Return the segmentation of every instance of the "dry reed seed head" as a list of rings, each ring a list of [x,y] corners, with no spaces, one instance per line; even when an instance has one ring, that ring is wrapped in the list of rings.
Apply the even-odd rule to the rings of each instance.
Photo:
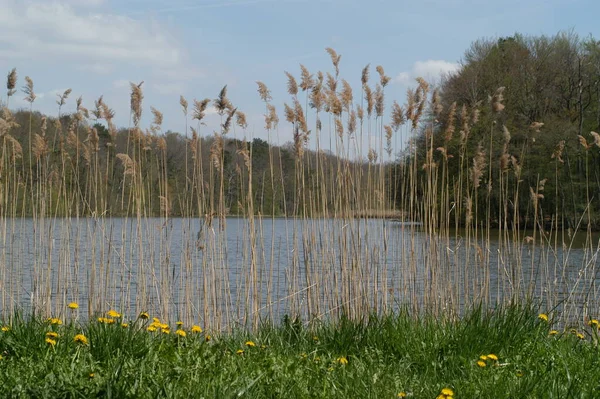
[[[241,111],[237,111],[236,116],[236,123],[240,128],[245,129],[249,126],[248,125],[245,113]]]
[[[507,125],[503,125],[502,127],[504,143],[507,144],[509,143],[511,139],[511,135],[510,132],[506,126]]]
[[[327,76],[327,87],[329,90],[330,91],[336,92],[337,90],[337,79],[328,72],[326,76]]]
[[[433,91],[431,99],[431,111],[434,115],[436,119],[439,119],[439,117],[442,111],[443,111],[443,107],[441,103],[441,97],[439,93],[439,89],[437,88]]]
[[[96,128],[91,128],[89,132],[89,137],[88,137],[90,148],[93,152],[95,152],[99,151],[99,138],[98,133]]]
[[[353,97],[353,92],[351,87],[349,83],[344,79],[342,79],[342,90],[340,94],[340,99],[343,107],[346,112],[349,112],[352,105]]]
[[[294,103],[295,119],[300,129],[303,133],[307,133],[308,132],[308,128],[303,109],[299,101],[295,99]]]
[[[586,151],[590,148],[591,148],[591,145],[589,145],[586,139],[581,135],[577,135],[579,142]]]
[[[163,122],[163,114],[155,108],[153,107],[151,107],[151,112],[153,115],[153,124],[160,128]]]
[[[16,68],[14,68],[8,73],[7,78],[7,82],[6,86],[8,91],[8,96],[12,96],[12,94],[14,94],[17,81],[17,73]]]
[[[330,91],[328,92],[327,103],[328,111],[337,116],[340,116],[343,110],[342,104],[339,98],[334,91]]]
[[[386,140],[387,147],[386,150],[388,153],[388,155],[391,155],[391,141],[393,133],[393,130],[391,126],[387,125],[385,125],[384,128]]]
[[[356,129],[356,112],[355,110],[351,110],[351,111],[348,118],[347,125],[348,132],[348,136],[352,136],[355,133]]]
[[[479,143],[477,149],[476,153],[473,159],[473,165],[471,169],[471,182],[476,190],[480,185],[481,178],[486,165],[485,152],[481,143]]]
[[[404,110],[402,108],[395,100],[392,105],[392,111],[391,116],[392,126],[393,130],[397,132],[399,129],[405,122]]]
[[[304,154],[304,140],[301,133],[300,134],[299,126],[295,124],[294,129],[294,148],[296,156],[298,159],[302,159],[302,158]]]
[[[293,108],[291,107],[286,103],[284,103],[284,110],[286,121],[293,124],[294,122],[295,124],[295,112]]]
[[[130,82],[131,93],[130,100],[130,106],[134,125],[138,126],[141,119],[142,113],[142,107],[143,93],[141,87],[144,83],[143,81],[136,85],[136,84]]]
[[[364,92],[364,96],[367,103],[367,114],[369,118],[371,117],[373,110],[375,101],[374,100],[374,95],[372,91],[368,85],[364,85],[363,88]]]
[[[368,82],[369,78],[369,72],[370,64],[368,64],[362,69],[361,78],[361,83],[364,87]]]
[[[36,97],[35,93],[34,92],[34,85],[32,79],[28,76],[25,77],[26,84],[23,88],[23,92],[26,94],[25,101],[29,102],[31,104],[35,101]]]
[[[17,140],[9,134],[6,134],[5,137],[7,139],[8,143],[12,145],[12,150],[11,161],[22,158],[22,147],[18,140]]]
[[[162,152],[166,152],[167,148],[167,144],[165,139],[163,138],[165,137],[158,137],[157,139],[157,143],[156,143],[158,150]]]
[[[275,106],[271,105],[272,104],[267,104],[267,113],[265,116],[266,129],[269,130],[276,128],[279,122],[279,119],[277,115]]]
[[[456,109],[457,105],[456,102],[453,102],[450,107],[448,111],[447,119],[446,124],[446,128],[444,132],[444,141],[447,143],[451,140],[453,135],[455,131],[455,123]]]
[[[407,97],[406,116],[406,120],[408,121],[412,121],[414,117],[416,98],[418,92],[417,89],[413,90],[409,88],[408,90],[407,88]]]
[[[590,134],[593,136],[594,140],[594,144],[598,147],[600,147],[600,134],[596,133],[598,132],[591,131]]]
[[[361,122],[363,121],[364,117],[364,109],[361,105],[357,106],[357,116]]]
[[[44,137],[36,133],[34,135],[32,148],[32,152],[37,161],[46,155],[48,151],[48,148],[47,143]]]
[[[494,94],[490,99],[492,106],[492,110],[497,113],[501,112],[505,107],[503,103],[502,103],[504,99],[503,95],[505,88],[506,87],[499,87]]]
[[[194,109],[192,118],[200,123],[205,116],[205,112],[211,100],[207,98],[204,99],[200,101],[194,99]]]
[[[180,96],[180,105],[181,105],[184,116],[187,116],[188,110],[188,103],[186,99],[181,95]]]
[[[227,117],[225,121],[222,125],[222,130],[223,134],[227,134],[229,132],[233,118],[234,117],[237,110],[237,108],[232,108],[234,109],[230,109],[227,115]]]
[[[311,75],[308,70],[304,65],[300,64],[301,72],[301,79],[300,88],[304,91],[310,90],[314,85],[315,84],[312,73]]]
[[[333,49],[329,47],[325,49],[330,56],[331,60],[336,72],[336,77],[339,76],[339,63],[342,55],[338,55],[334,49],[333,51]]]
[[[136,166],[135,162],[131,159],[129,155],[122,153],[120,153],[115,156],[121,161],[121,162],[124,168],[124,170],[123,174],[126,175],[133,175],[135,174]]]
[[[258,92],[260,97],[262,101],[267,102],[271,101],[272,99],[270,90],[267,87],[263,82],[259,81],[257,81],[258,88]]]
[[[512,155],[510,157],[511,163],[514,173],[517,178],[519,178],[521,173],[521,167],[516,157]]]
[[[219,93],[218,97],[213,101],[213,104],[216,110],[219,115],[223,115],[224,114],[226,110],[230,110],[232,108],[232,104],[231,103],[227,97],[227,85],[225,85],[221,90]]]
[[[313,86],[311,92],[309,96],[310,103],[309,104],[311,108],[315,109],[317,113],[321,111],[324,105],[325,101],[325,97],[322,90],[322,83],[320,82]]]
[[[377,161],[378,155],[376,151],[372,148],[370,149],[369,149],[367,157],[369,161],[369,162],[374,163]]]
[[[293,96],[296,96],[298,92],[298,85],[296,80],[293,75],[286,71],[284,71],[288,79],[287,84],[287,89],[289,94]]]
[[[540,133],[540,129],[544,126],[544,123],[538,122],[534,122],[528,127],[532,130],[537,133]]]
[[[375,109],[377,117],[382,117],[384,114],[384,108],[385,110],[384,101],[384,93],[381,85],[377,84],[376,86],[376,90],[374,94],[375,105]]]
[[[562,154],[564,149],[565,143],[564,139],[563,141],[562,139],[556,146],[551,158],[552,159],[556,158],[560,163],[564,163],[564,161],[562,158]]]
[[[215,132],[214,135],[214,139],[210,151],[210,158],[213,165],[215,169],[220,170],[221,164],[221,160],[223,148],[223,141],[222,136]]]
[[[390,81],[391,79],[390,77],[385,75],[384,68],[380,65],[376,67],[376,69],[380,76],[380,82],[381,86],[385,88]]]
[[[341,139],[343,137],[344,129],[342,121],[341,122],[340,118],[336,118],[335,121],[335,128],[336,132]]]
[[[63,94],[57,94],[58,99],[56,102],[59,107],[61,107],[65,104],[68,97],[72,91],[70,88],[63,92]]]

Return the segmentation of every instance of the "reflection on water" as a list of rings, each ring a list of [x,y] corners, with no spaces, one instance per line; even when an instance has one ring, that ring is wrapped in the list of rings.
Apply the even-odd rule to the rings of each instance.
[[[529,294],[541,302],[545,309],[556,307],[569,317],[577,317],[597,309],[598,235],[587,236],[581,233],[571,237],[565,232],[541,237],[539,232],[452,230],[448,234],[428,233],[416,224],[380,220],[302,219],[226,219],[222,226],[218,220],[149,218],[138,220],[117,218],[41,219],[8,219],[0,257],[3,310],[5,314],[34,307],[46,313],[66,315],[66,302],[77,301],[81,304],[79,318],[117,307],[131,317],[143,310],[167,317],[222,326],[248,322],[254,315],[277,320],[284,314],[295,314],[304,317],[327,317],[364,310],[383,312],[405,305],[416,311],[427,308],[442,312],[456,310],[480,301],[490,305]]]

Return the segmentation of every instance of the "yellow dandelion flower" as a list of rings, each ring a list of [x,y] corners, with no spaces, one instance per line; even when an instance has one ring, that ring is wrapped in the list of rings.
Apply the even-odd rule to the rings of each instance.
[[[453,395],[454,397],[454,391],[450,388],[444,388],[441,390],[441,394],[452,397]]]
[[[48,321],[51,324],[56,325],[60,325],[62,324],[62,320],[59,318],[49,318]]]
[[[343,365],[348,364],[348,359],[346,357],[342,356],[343,357],[339,357],[336,361],[340,364]]]
[[[6,326],[3,326],[1,329],[2,332],[6,332],[10,331],[10,327]]]
[[[67,305],[69,309],[75,310],[79,308],[79,307],[78,303],[74,302],[72,302]]]
[[[583,333],[577,333],[576,335],[578,338],[582,340],[586,338],[585,337]]]
[[[184,323],[181,321],[177,321],[176,324],[178,326],[182,326]]]
[[[240,349],[239,348],[236,352],[236,354],[241,355],[244,353],[244,350]]]
[[[50,338],[46,338],[45,341],[48,344],[53,347],[56,345],[56,340],[54,340]]]
[[[489,354],[488,353],[487,358],[492,360],[494,361],[498,361],[498,357],[494,354]]]
[[[127,323],[123,323],[120,325],[124,328],[128,328],[129,324]]]
[[[149,314],[146,312],[142,312],[139,314],[139,318],[143,320],[145,320],[149,319]]]
[[[549,333],[549,335],[554,336],[552,335],[557,335],[558,333],[558,331],[556,330],[551,330]]]
[[[163,324],[159,324],[159,328],[164,329],[162,330],[166,330],[170,329],[169,325],[165,323],[161,323]]]
[[[401,392],[397,394],[397,397],[400,398],[406,398],[407,396],[408,395],[404,392]]]
[[[121,314],[114,310],[109,310],[107,313],[108,316],[112,318],[120,318],[121,316]]]
[[[538,316],[539,319],[544,321],[547,322],[548,320],[548,315],[543,313],[540,313]]]
[[[46,335],[47,338],[55,339],[59,337],[58,333],[51,331],[49,332],[47,332]]]
[[[88,339],[85,337],[86,336],[82,334],[78,334],[74,336],[74,342],[79,343],[85,345],[89,344],[88,343]]]
[[[317,336],[313,336],[313,340],[315,341],[319,341],[319,338]]]
[[[90,380],[91,379],[95,377],[95,374],[94,373],[90,373],[89,376]]]
[[[248,341],[244,344],[247,346],[250,347],[254,347],[257,345],[252,341]]]
[[[206,335],[205,337],[205,341],[207,342],[211,340],[213,338],[209,335]]]
[[[488,359],[488,356],[484,355],[481,355],[479,358],[480,360],[485,361]]]
[[[524,373],[520,370],[519,369],[516,373],[516,376],[519,377],[523,377]]]
[[[160,319],[159,319],[155,317],[153,317],[153,322],[155,323],[159,323],[160,325]]]
[[[486,363],[484,361],[480,360],[479,360],[476,362],[477,366],[478,366],[482,368],[486,367]]]
[[[147,331],[152,332],[158,331],[157,330],[157,328],[156,327],[151,325],[151,327],[150,325],[147,329]]]
[[[177,329],[175,333],[179,336],[182,337],[186,337],[186,333],[185,331],[181,329]]]
[[[191,332],[194,333],[202,333],[202,331],[203,331],[201,327],[196,325],[193,325],[191,329]]]
[[[599,321],[597,319],[593,319],[588,322],[588,325],[593,326],[597,326],[599,325]]]
[[[170,334],[171,332],[169,328],[165,328],[167,329],[161,329],[161,331],[165,334]]]

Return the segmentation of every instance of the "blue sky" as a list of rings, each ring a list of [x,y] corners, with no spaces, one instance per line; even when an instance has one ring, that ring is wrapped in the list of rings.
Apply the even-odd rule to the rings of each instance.
[[[494,38],[514,34],[553,35],[562,30],[572,30],[583,37],[590,35],[600,39],[600,26],[597,22],[600,6],[598,0],[507,0],[501,1],[449,0],[398,1],[318,0],[34,0],[0,0],[0,69],[6,73],[16,66],[21,88],[25,75],[33,79],[38,97],[33,107],[49,114],[57,114],[56,94],[72,87],[73,93],[64,109],[68,112],[75,108],[75,98],[81,95],[87,108],[92,108],[95,99],[103,94],[106,103],[115,110],[118,125],[127,126],[129,122],[129,82],[144,82],[144,115],[142,123],[148,125],[151,119],[149,107],[153,106],[164,113],[163,130],[183,131],[185,123],[179,105],[179,94],[189,99],[215,98],[222,86],[227,84],[231,101],[247,114],[250,124],[248,135],[265,138],[262,104],[256,92],[256,79],[265,82],[272,92],[274,104],[280,112],[279,143],[291,140],[291,129],[283,119],[283,102],[290,102],[284,70],[299,76],[299,63],[303,64],[312,72],[333,70],[325,47],[332,47],[341,55],[340,74],[354,86],[356,99],[359,94],[361,69],[369,62],[372,66],[371,76],[376,77],[374,66],[381,65],[394,80],[385,90],[388,103],[393,99],[404,102],[406,89],[418,75],[434,81],[440,73],[455,70],[470,42],[483,37]],[[211,115],[202,131],[208,135],[218,126],[217,115]],[[24,105],[22,93],[17,93],[13,105]]]

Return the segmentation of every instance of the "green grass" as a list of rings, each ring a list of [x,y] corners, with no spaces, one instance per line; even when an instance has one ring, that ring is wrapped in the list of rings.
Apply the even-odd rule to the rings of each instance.
[[[107,397],[120,398],[179,398],[286,397],[395,398],[401,391],[414,398],[435,398],[445,386],[453,390],[456,398],[539,398],[600,397],[600,358],[597,345],[597,329],[588,325],[577,330],[585,335],[583,340],[570,331],[549,335],[553,323],[539,319],[534,308],[511,307],[487,312],[477,309],[457,321],[441,320],[428,317],[414,318],[405,313],[384,317],[373,317],[361,324],[343,319],[334,325],[323,324],[310,327],[285,320],[278,326],[263,326],[254,334],[242,331],[207,338],[206,332],[192,333],[189,326],[184,326],[186,337],[177,336],[174,325],[170,333],[146,331],[152,320],[139,319],[122,328],[118,318],[113,325],[95,321],[82,325],[75,322],[53,325],[44,320],[16,317],[0,334],[0,397],[65,398]],[[485,368],[477,365],[479,356],[497,354],[498,361],[487,359]],[[44,341],[49,330],[59,334],[54,347]],[[83,333],[88,340],[88,345],[74,342],[74,335]]]

